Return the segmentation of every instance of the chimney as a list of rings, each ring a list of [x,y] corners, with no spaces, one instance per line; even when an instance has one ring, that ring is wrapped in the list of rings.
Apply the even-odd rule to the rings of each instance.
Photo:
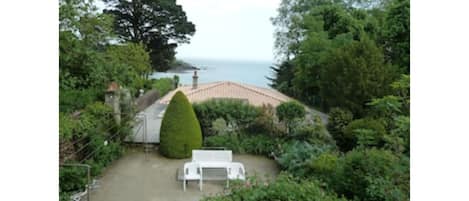
[[[196,89],[198,85],[198,80],[197,71],[194,71],[194,74],[192,78],[193,78],[192,87],[192,89]]]

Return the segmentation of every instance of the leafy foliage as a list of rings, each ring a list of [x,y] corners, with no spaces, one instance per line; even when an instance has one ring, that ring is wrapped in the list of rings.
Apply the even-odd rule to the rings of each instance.
[[[101,174],[105,167],[109,165],[113,161],[119,158],[123,154],[124,150],[122,146],[121,146],[119,142],[107,142],[106,137],[107,136],[96,134],[90,136],[90,140],[91,142],[86,151],[87,154],[93,154],[84,162],[91,165],[91,175],[94,176]]]
[[[211,128],[213,132],[217,135],[221,135],[226,134],[229,132],[229,128],[227,126],[226,122],[223,118],[219,118],[212,122],[212,126]]]
[[[311,177],[313,176],[318,179],[327,183],[328,184],[335,182],[337,178],[336,174],[340,159],[338,154],[335,152],[323,152],[318,156],[306,162],[305,167],[307,174]]]
[[[386,148],[393,151],[397,153],[406,153],[409,157],[410,153],[410,118],[407,116],[400,115],[395,117],[394,118],[392,122],[394,127],[390,130],[389,135],[386,136],[385,141],[386,142],[385,147]]]
[[[76,117],[72,117],[71,114],[65,113],[59,113],[59,136],[60,140],[76,140],[107,129],[111,128],[116,127],[112,114],[113,114],[113,110],[108,106],[100,102],[95,102],[86,106],[80,114],[80,115]],[[109,130],[114,132],[115,130]]]
[[[357,118],[366,116],[366,103],[372,99],[388,95],[391,89],[389,85],[396,77],[399,72],[408,74],[409,48],[409,17],[408,0],[357,0],[347,1],[343,0],[325,1],[283,0],[278,10],[278,16],[271,20],[276,27],[275,34],[275,45],[279,58],[279,63],[276,67],[272,67],[274,74],[271,86],[308,104],[326,111],[333,107],[338,107],[352,111]]]
[[[285,145],[283,152],[276,160],[281,168],[295,175],[295,176],[304,177],[307,175],[307,166],[310,160],[313,160],[320,155],[325,152],[331,151],[333,147],[325,145],[312,145],[306,142],[292,141]]]
[[[140,78],[147,78],[151,72],[151,66],[149,54],[146,50],[143,44],[139,43],[126,43],[122,44],[111,46],[107,49],[107,55],[115,60],[117,64],[123,65],[135,72]]]
[[[327,129],[332,136],[337,142],[340,147],[344,141],[346,141],[344,134],[344,129],[353,119],[353,115],[349,110],[345,110],[340,108],[332,108],[329,113],[329,120],[327,125]]]
[[[344,128],[344,132],[343,141],[336,141],[340,149],[345,152],[351,150],[359,145],[362,145],[366,147],[371,147],[373,146],[378,147],[382,147],[384,143],[384,136],[386,135],[386,131],[383,125],[379,121],[371,119],[360,119],[352,121],[349,125]]]
[[[75,89],[63,90],[63,89],[59,91],[59,111],[64,112],[73,112],[82,109],[84,109],[86,106],[99,100],[103,100],[104,98],[104,90],[100,90],[93,88],[88,88],[86,89]]]
[[[389,95],[381,98],[372,99],[372,101],[366,104],[370,106],[371,106],[373,110],[375,116],[386,117],[388,118],[400,113],[401,113],[402,103],[401,98],[396,96]]]
[[[294,67],[293,62],[289,61],[285,61],[281,63],[271,67],[271,68],[274,72],[273,74],[273,78],[268,79],[272,81],[271,82],[270,86],[277,89],[278,90],[283,93],[289,95],[296,95],[289,89],[292,89],[293,85],[292,81],[294,76]]]
[[[59,10],[60,29],[59,36],[59,85],[61,89],[80,89],[92,87],[100,88],[97,86],[93,86],[93,82],[90,78],[95,68],[99,68],[102,63],[100,52],[109,42],[113,37],[112,28],[112,17],[105,14],[100,14],[96,12],[97,8],[94,6],[92,1],[80,0],[61,0]]]
[[[60,112],[59,113],[59,139],[66,140],[68,140],[72,138],[74,133],[74,130],[77,126],[77,122],[72,119],[71,115]]]
[[[180,5],[177,5],[175,0],[165,0],[157,1],[137,0],[133,1],[119,0],[105,0],[109,8],[103,11],[115,17],[115,29],[121,39],[125,41],[134,42],[142,42],[150,51],[150,56],[153,68],[156,70],[163,71],[169,69],[169,63],[174,59],[176,44],[170,41],[175,41],[179,43],[184,43],[189,41],[189,36],[193,35],[195,31],[195,25],[188,20],[185,13]]]
[[[341,161],[338,169],[337,178],[332,186],[339,195],[343,195],[350,199],[371,200],[409,200],[409,187],[408,172],[408,164],[405,157],[400,162],[400,159],[389,151],[385,151],[376,149],[364,149],[362,150],[354,150],[347,153]]]
[[[275,181],[268,183],[258,182],[260,181],[250,178],[249,178],[247,183],[239,183],[236,185],[232,185],[230,194],[218,197],[208,197],[203,199],[203,201],[229,201],[244,200],[248,201],[263,200],[275,200],[282,201],[293,200],[316,201],[333,201],[346,200],[342,198],[339,198],[334,194],[323,190],[318,182],[312,181],[298,181],[293,177],[286,174],[282,174],[277,177]]]
[[[292,132],[288,137],[292,137],[291,138],[296,140],[309,142],[310,144],[317,145],[328,145],[335,146],[335,142],[331,135],[327,132],[327,130],[320,120],[315,120],[314,122],[310,122],[304,121],[303,123],[296,125]]]
[[[60,113],[59,132],[60,142],[69,141],[74,141],[73,149],[74,153],[74,160],[67,159],[62,162],[67,163],[77,163],[81,162],[91,166],[91,176],[99,175],[103,169],[113,161],[121,156],[124,150],[120,142],[120,136],[125,137],[129,132],[126,128],[129,126],[123,121],[121,126],[117,126],[113,118],[113,110],[108,106],[100,102],[97,102],[86,106],[79,116],[73,117],[69,114],[65,113]],[[60,172],[59,176],[60,182],[61,197],[69,196],[66,192],[81,191],[86,183],[86,172],[83,168],[65,167],[60,167]],[[72,156],[68,154],[67,157]],[[118,135],[120,133],[123,135]]]
[[[389,6],[389,10],[385,19],[384,26],[383,37],[385,41],[384,46],[386,51],[385,53],[387,57],[393,63],[397,65],[401,68],[401,73],[410,74],[410,0],[396,0]]]
[[[162,96],[163,96],[173,89],[174,85],[174,80],[171,78],[158,78],[160,79],[156,79],[152,80],[153,84],[152,83],[152,88],[157,90],[162,98]]]
[[[402,107],[401,111],[403,114],[408,115],[410,114],[410,75],[402,74],[400,78],[391,84],[391,86],[393,90],[393,94],[396,96],[400,97],[401,101],[402,99],[402,103],[403,109]]]
[[[233,128],[233,130],[237,132],[247,128],[251,126],[256,118],[260,116],[260,109],[256,107],[244,102],[240,100],[230,99],[214,99],[199,103],[194,103],[193,107],[202,128],[204,136],[208,136],[214,134],[212,130],[211,131],[212,122],[219,118],[223,118],[227,123],[228,127]]]
[[[97,175],[114,160],[120,157],[124,150],[121,141],[132,131],[129,122],[133,120],[133,109],[132,98],[129,94],[135,94],[141,88],[152,88],[147,76],[151,73],[150,56],[146,46],[141,43],[131,42],[122,43],[114,33],[114,16],[100,12],[92,0],[59,0],[59,106],[60,110],[59,117],[60,161],[66,163],[84,163],[92,166],[91,175]],[[85,176],[79,170],[60,168],[60,200],[68,200],[71,191],[83,190]],[[113,116],[114,110],[103,103],[105,89],[112,80],[127,88],[122,90],[121,103],[122,120],[120,125],[116,125]],[[171,10],[172,13],[178,10]]]
[[[193,149],[199,149],[202,145],[202,135],[200,126],[193,109],[186,96],[182,92],[178,91],[172,98],[167,108],[161,124],[160,133],[160,153],[165,156],[171,158],[185,158],[190,157]],[[185,126],[180,126],[182,122]]]
[[[269,105],[264,105],[259,108],[259,114],[255,119],[253,123],[246,129],[246,132],[251,133],[261,133],[266,134],[270,136],[277,136],[281,135],[282,131],[280,129],[278,123],[277,125],[278,119],[275,114],[275,109],[273,106]]]
[[[326,108],[333,107],[342,107],[348,109],[358,116],[363,116],[365,113],[365,105],[370,99],[382,96],[390,92],[390,84],[396,76],[391,67],[385,63],[382,54],[372,41],[368,40],[358,42],[353,42],[341,48],[336,49],[327,56],[320,74],[321,78],[319,85],[321,89],[320,93],[323,102]]]
[[[278,153],[278,146],[283,144],[283,140],[269,137],[270,136],[251,134],[243,134],[223,135],[209,136],[204,139],[204,146],[209,147],[224,147],[231,150],[235,153],[239,153],[243,154],[246,153],[260,155],[269,156],[273,153]]]
[[[60,168],[59,169],[59,191],[62,192],[69,192],[84,191],[86,185],[87,179],[87,169],[82,167],[73,167],[65,166]]]
[[[282,103],[276,107],[276,113],[278,117],[279,120],[285,122],[287,130],[288,134],[292,128],[293,124],[294,121],[300,119],[300,120],[304,118],[305,114],[305,110],[304,106],[299,103],[295,101],[288,101],[290,102],[286,102]]]
[[[88,121],[94,123],[95,127],[98,127],[102,129],[110,128],[115,126],[115,124],[113,116],[114,111],[111,107],[101,102],[95,102],[95,103],[87,105],[83,112],[80,116],[84,118],[85,119],[89,119]]]

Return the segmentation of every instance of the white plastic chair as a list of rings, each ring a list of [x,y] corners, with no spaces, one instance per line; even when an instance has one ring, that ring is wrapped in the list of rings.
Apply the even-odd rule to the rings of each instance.
[[[241,180],[245,180],[245,172],[244,165],[241,163],[237,162],[233,162],[229,164],[227,171],[227,187],[229,187],[229,180],[237,180],[237,179]]]
[[[186,182],[192,180],[199,180],[199,187],[201,192],[202,188],[201,182],[202,176],[202,171],[199,164],[194,162],[187,162],[184,164],[184,168],[183,185],[183,190],[186,191]]]

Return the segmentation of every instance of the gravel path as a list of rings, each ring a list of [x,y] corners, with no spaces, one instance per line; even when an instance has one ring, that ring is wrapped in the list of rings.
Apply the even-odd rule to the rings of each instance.
[[[186,192],[183,191],[181,182],[176,180],[176,175],[177,169],[182,167],[184,163],[191,159],[168,159],[163,157],[154,150],[146,154],[142,151],[133,149],[129,151],[120,159],[106,169],[101,178],[98,179],[98,186],[91,191],[91,201],[191,201],[199,200],[204,196],[208,196],[223,192],[225,184],[225,181],[204,181],[204,187],[203,192],[199,192],[197,182],[189,182]],[[275,177],[279,171],[276,162],[265,157],[249,155],[234,155],[233,160],[244,164],[248,175],[257,175],[263,177]]]

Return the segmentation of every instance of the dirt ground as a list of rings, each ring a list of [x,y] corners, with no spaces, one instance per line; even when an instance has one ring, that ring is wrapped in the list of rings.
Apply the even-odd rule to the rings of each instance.
[[[121,158],[108,167],[99,179],[96,186],[91,192],[90,201],[194,201],[199,200],[203,197],[217,194],[223,192],[226,183],[223,181],[204,181],[203,192],[200,192],[196,182],[190,182],[185,193],[182,188],[182,182],[176,180],[177,169],[182,167],[184,163],[191,159],[168,159],[160,155],[156,150],[146,153],[141,150],[135,149],[131,149]],[[233,157],[233,161],[240,162],[244,164],[248,176],[257,175],[263,177],[274,178],[279,172],[276,162],[265,157],[249,155],[234,155]]]

